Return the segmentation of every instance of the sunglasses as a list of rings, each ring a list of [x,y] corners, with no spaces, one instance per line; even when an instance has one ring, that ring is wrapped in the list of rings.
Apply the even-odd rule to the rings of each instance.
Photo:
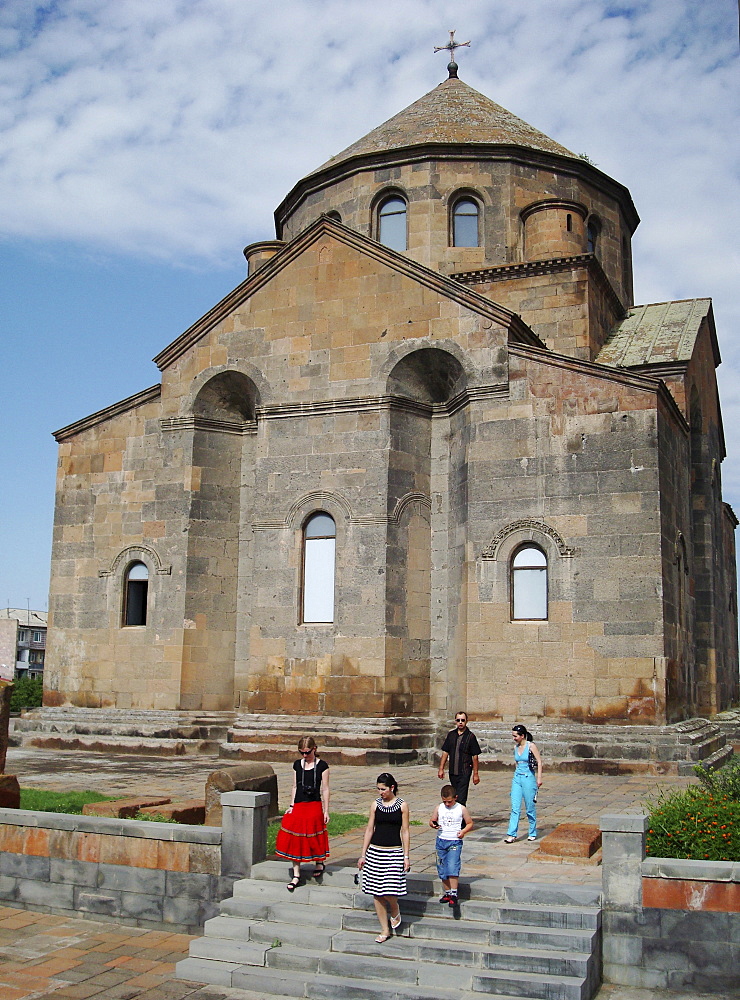
[[[455,721],[456,723],[461,722],[467,722],[467,720],[463,718],[456,718]]]
[[[313,752],[314,748],[310,748],[312,749],[304,750],[300,750],[301,755],[309,755]]]

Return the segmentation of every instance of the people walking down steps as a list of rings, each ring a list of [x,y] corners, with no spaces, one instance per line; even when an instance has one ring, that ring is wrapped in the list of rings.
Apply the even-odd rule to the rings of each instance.
[[[383,772],[377,778],[378,797],[371,805],[360,858],[357,863],[361,873],[360,883],[363,892],[373,895],[375,908],[381,930],[375,941],[380,944],[388,940],[394,930],[400,928],[401,918],[398,898],[407,894],[406,875],[410,867],[409,809],[407,804],[398,794],[398,785],[391,773]]]
[[[444,780],[446,764],[449,758],[449,781],[455,789],[458,803],[466,806],[471,776],[474,785],[478,785],[480,780],[479,771],[479,756],[482,751],[475,735],[468,727],[468,716],[466,711],[459,711],[455,713],[456,728],[448,732],[441,749],[441,757],[438,772],[438,779]]]
[[[459,803],[453,785],[444,785],[441,790],[441,801],[430,817],[429,825],[438,831],[435,845],[437,857],[437,869],[443,888],[443,894],[439,903],[448,903],[451,908],[458,907],[458,888],[461,865],[463,837],[473,829],[473,822],[467,808]]]
[[[528,822],[528,841],[537,840],[536,813],[537,793],[542,784],[542,760],[538,749],[532,740],[532,736],[524,725],[518,724],[512,727],[515,767],[511,789],[511,810],[508,830],[503,842],[510,844],[516,842],[520,817],[522,800],[524,800]]]
[[[329,819],[330,783],[329,766],[317,756],[317,744],[312,736],[304,736],[299,740],[298,749],[301,757],[293,763],[293,780],[290,805],[283,816],[277,836],[275,852],[278,856],[289,859],[293,862],[293,876],[285,888],[292,893],[301,883],[301,863],[314,863],[312,877],[318,879],[323,875],[329,851],[327,827]]]

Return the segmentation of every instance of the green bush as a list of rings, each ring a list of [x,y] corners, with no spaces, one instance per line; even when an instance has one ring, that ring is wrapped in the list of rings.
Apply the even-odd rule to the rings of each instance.
[[[700,765],[694,766],[694,771],[705,789],[716,796],[725,796],[734,802],[740,802],[740,758],[733,756],[730,761],[720,768],[714,771],[709,771]]]
[[[134,817],[135,820],[159,823],[164,823],[177,824],[178,820],[166,816],[160,813],[151,813],[138,812]]]
[[[10,712],[18,712],[25,708],[32,708],[41,706],[43,694],[43,682],[42,678],[33,678],[23,677],[13,682],[13,690],[10,701]]]
[[[658,857],[704,860],[740,861],[740,801],[735,801],[726,795],[717,795],[703,788],[694,786],[684,790],[677,790],[650,803],[649,827],[646,842],[647,855]]]

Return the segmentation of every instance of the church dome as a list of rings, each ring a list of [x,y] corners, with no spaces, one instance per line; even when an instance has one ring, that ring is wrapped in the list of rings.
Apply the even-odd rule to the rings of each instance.
[[[357,157],[428,144],[478,144],[515,146],[571,157],[575,154],[454,76],[446,80],[409,106],[333,157],[312,173],[317,174]]]

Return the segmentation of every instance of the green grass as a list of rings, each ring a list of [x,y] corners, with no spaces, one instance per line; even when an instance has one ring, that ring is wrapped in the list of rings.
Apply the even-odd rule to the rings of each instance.
[[[344,813],[336,813],[331,815],[328,827],[328,833],[330,837],[339,836],[352,830],[366,825],[368,817],[364,814]],[[275,820],[268,825],[267,852],[268,856],[274,853],[277,834],[280,827],[280,820]]]
[[[90,791],[74,791],[58,792],[35,788],[22,788],[20,794],[20,808],[38,811],[77,814],[81,814],[83,806],[89,803],[111,800],[121,796],[108,796]]]
[[[138,812],[133,819],[140,821],[145,821],[159,823],[164,823],[177,824],[178,820],[166,816],[160,813],[156,813],[150,814],[151,813]]]

